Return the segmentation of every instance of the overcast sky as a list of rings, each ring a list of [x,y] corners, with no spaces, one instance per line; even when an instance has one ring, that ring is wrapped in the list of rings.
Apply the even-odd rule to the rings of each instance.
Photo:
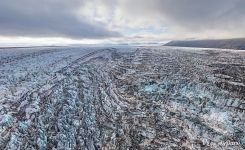
[[[245,0],[0,0],[0,44],[4,44],[4,42],[11,42],[16,43],[20,42],[39,43],[81,43],[112,42],[160,42],[177,39],[205,39],[245,37]]]

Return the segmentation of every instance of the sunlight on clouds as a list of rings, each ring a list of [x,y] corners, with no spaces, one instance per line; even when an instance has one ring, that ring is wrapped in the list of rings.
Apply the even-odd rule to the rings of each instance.
[[[162,33],[162,28],[166,28],[158,17],[153,15],[154,16],[148,16],[144,13],[140,12],[142,8],[135,6],[137,10],[128,9],[128,5],[130,4],[130,1],[120,0],[115,2],[111,1],[101,1],[91,0],[93,1],[88,1],[84,3],[84,4],[79,10],[77,14],[80,19],[86,19],[93,23],[99,23],[106,26],[111,30],[114,30],[122,33],[126,36],[130,36],[132,34],[128,35],[127,33],[131,31],[135,33],[139,32],[140,29],[141,31],[140,32],[146,32],[145,29],[154,31],[158,29],[159,29],[156,33]],[[115,5],[114,5],[110,3],[115,3]],[[152,29],[148,28],[152,27]]]
[[[13,3],[14,0],[0,2],[0,29],[1,43],[26,43],[30,42],[40,44],[86,43],[94,43],[122,41],[128,42],[137,41],[169,40],[188,39],[225,38],[244,37],[245,29],[243,28],[245,24],[244,9],[244,0],[218,0],[214,1],[210,0],[205,1],[193,0],[127,0],[93,0],[87,1],[73,0],[68,2],[64,0],[54,1],[44,0],[40,2],[34,2],[30,0],[21,0],[29,5],[22,5],[22,3]]]
[[[107,41],[108,40],[91,39],[75,40],[67,38],[39,38],[21,37],[4,37],[0,36],[0,47],[17,46],[37,46],[54,45],[62,45],[77,44],[99,44]]]
[[[91,22],[92,23],[102,23],[103,25],[108,24],[106,25],[110,24],[112,11],[108,6],[103,3],[98,2],[94,0],[90,0],[92,1],[87,1],[83,3],[85,4],[81,6],[77,12],[77,14],[78,18],[83,20],[85,19]]]

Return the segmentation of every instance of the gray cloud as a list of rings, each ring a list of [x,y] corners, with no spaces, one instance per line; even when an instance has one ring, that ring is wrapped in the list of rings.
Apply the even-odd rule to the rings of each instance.
[[[181,32],[181,34],[193,33],[201,35],[209,34],[214,37],[220,35],[221,37],[225,35],[233,37],[245,35],[245,31],[244,27],[245,23],[245,0],[158,0],[144,1],[144,3],[140,0],[136,0],[133,2],[128,1],[126,9],[130,14],[139,14],[150,19],[154,18],[159,21],[163,22],[163,25],[167,25],[172,32]]]
[[[82,19],[77,17],[75,13],[84,2],[80,0],[6,0],[8,1],[0,0],[0,35],[5,36],[20,36],[43,37],[58,37],[81,38],[97,38],[116,37],[121,35],[117,32],[111,31],[102,25],[93,23],[89,23],[86,18]]]
[[[5,36],[16,36],[59,37],[82,38],[99,38],[118,37],[122,34],[126,35],[132,33],[138,33],[140,29],[149,29],[149,27],[155,28],[151,36],[157,32],[161,27],[166,28],[166,40],[169,36],[169,39],[178,37],[183,38],[187,37],[201,38],[205,37],[214,38],[241,37],[245,35],[245,0],[88,0],[90,1],[81,0],[0,0],[0,35]],[[80,8],[84,9],[78,17],[77,14]],[[164,32],[163,34],[154,36],[164,36]],[[145,36],[136,34],[133,36]],[[111,30],[115,29],[117,32]]]
[[[167,0],[163,1],[159,1],[160,11],[166,18],[170,22],[188,29],[191,30],[196,29],[200,30],[213,29],[228,28],[231,24],[233,29],[238,25],[245,19],[244,12],[245,14],[245,2],[242,0],[183,0],[179,1],[175,0]]]

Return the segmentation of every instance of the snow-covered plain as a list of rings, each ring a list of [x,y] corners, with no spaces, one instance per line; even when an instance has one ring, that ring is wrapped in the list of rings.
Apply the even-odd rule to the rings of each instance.
[[[34,48],[8,48],[0,49],[0,149],[107,149],[218,149],[245,149],[245,51],[167,47],[79,47],[36,47]]]

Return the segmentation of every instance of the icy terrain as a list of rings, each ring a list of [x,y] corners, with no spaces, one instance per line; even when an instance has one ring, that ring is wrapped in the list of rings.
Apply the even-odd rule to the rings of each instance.
[[[40,47],[38,48],[16,48],[0,49],[0,150],[16,150],[14,149],[27,150],[35,149],[46,150],[64,150],[90,150],[103,149],[108,150],[125,149],[167,149],[226,149],[245,149],[245,52],[241,51],[164,47],[123,47],[119,48],[73,47]]]

